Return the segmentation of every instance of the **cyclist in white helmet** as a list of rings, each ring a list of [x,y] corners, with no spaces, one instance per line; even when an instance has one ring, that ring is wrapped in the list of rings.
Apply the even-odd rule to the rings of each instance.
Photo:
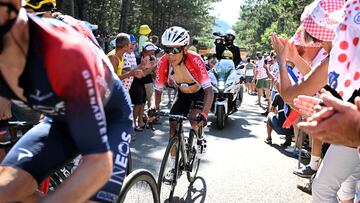
[[[194,118],[197,117],[200,122],[191,122],[192,128],[196,130],[197,127],[201,125],[206,126],[208,116],[213,100],[213,92],[208,74],[206,70],[204,62],[200,55],[187,49],[189,48],[190,37],[187,30],[178,26],[174,26],[167,29],[162,36],[162,43],[164,47],[165,55],[160,59],[157,70],[155,85],[155,109],[159,110],[159,105],[161,101],[161,96],[165,83],[172,79],[178,90],[177,98],[176,98],[170,111],[170,114],[188,116],[190,111],[190,117]],[[201,158],[204,156],[206,149],[206,142],[204,136],[200,135],[198,146],[198,157]],[[175,134],[176,121],[170,120],[170,137]],[[175,161],[176,150],[174,149],[171,153]]]

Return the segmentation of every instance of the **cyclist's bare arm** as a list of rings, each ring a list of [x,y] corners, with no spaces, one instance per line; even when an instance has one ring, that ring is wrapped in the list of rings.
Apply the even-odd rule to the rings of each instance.
[[[109,150],[108,152],[92,154],[83,156],[82,162],[72,175],[64,182],[60,186],[55,192],[45,197],[42,202],[56,203],[57,202],[84,202],[88,199],[106,183],[110,177],[112,173],[112,154]]]
[[[207,114],[208,114],[211,108],[213,101],[213,99],[214,95],[213,90],[211,86],[204,89],[205,94],[204,97],[204,105],[202,111],[203,112]]]
[[[308,75],[305,76],[304,80],[300,84],[296,84],[292,86],[290,79],[288,75],[287,68],[283,67],[280,67],[280,88],[279,90],[281,95],[285,102],[289,104],[293,104],[293,100],[299,95],[306,95],[310,96],[316,93],[323,87],[327,84],[327,76],[329,61],[329,57],[322,61],[322,62],[319,66],[311,70]]]

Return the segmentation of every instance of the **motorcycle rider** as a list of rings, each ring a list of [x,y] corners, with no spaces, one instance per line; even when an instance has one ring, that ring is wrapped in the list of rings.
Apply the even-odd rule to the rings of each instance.
[[[216,49],[216,57],[220,60],[224,51],[227,50],[231,51],[233,55],[233,59],[232,59],[235,65],[236,68],[242,60],[241,58],[240,51],[239,47],[234,44],[235,36],[236,35],[234,30],[230,29],[226,31],[225,39],[223,43],[216,43],[218,42],[222,42],[221,40],[219,41],[220,40],[215,41]]]
[[[222,55],[222,59],[220,60],[233,60],[233,54],[232,52],[228,50],[224,50],[223,54]],[[240,87],[237,100],[240,100],[236,102],[242,103],[241,102],[242,98],[241,94],[242,95],[241,91],[243,91]],[[231,67],[233,67],[231,71],[236,71],[235,64]]]
[[[226,60],[230,62],[231,61],[233,62],[232,65],[233,63],[232,67],[233,67],[231,71],[236,71],[235,67],[235,63],[233,61],[233,54],[232,52],[228,50],[224,50],[224,52],[223,52],[221,57],[220,62]]]

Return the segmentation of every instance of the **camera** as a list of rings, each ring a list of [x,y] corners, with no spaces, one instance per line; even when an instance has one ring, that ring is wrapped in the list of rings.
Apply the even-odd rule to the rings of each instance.
[[[214,32],[213,35],[214,36],[216,37],[214,42],[216,46],[223,45],[225,44],[225,35],[224,35],[219,32]]]

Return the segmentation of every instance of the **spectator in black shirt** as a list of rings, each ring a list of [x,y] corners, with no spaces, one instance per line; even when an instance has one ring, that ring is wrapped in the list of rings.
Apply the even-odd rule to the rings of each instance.
[[[273,129],[277,134],[286,136],[286,141],[282,145],[286,146],[290,146],[291,144],[292,135],[294,134],[293,129],[292,127],[288,129],[282,127],[290,111],[290,107],[286,104],[284,102],[280,95],[277,92],[270,108],[270,113],[268,114],[267,123],[267,134],[268,136],[265,141],[268,144],[272,144],[272,142],[271,133]]]
[[[219,61],[222,57],[222,52],[223,54],[224,50],[228,50],[232,52],[233,54],[233,60],[236,68],[242,60],[241,58],[239,46],[234,45],[235,35],[235,31],[231,29],[229,29],[226,33],[225,38],[225,42],[223,43],[216,43],[217,41],[215,42],[216,48],[216,56]]]

